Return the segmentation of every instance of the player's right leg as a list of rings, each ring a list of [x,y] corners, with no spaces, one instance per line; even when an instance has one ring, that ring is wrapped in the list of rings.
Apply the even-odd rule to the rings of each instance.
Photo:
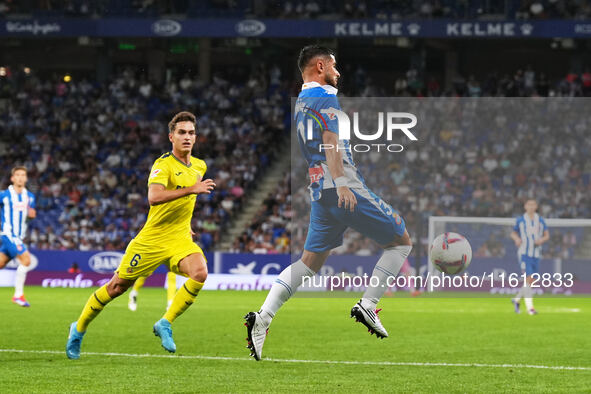
[[[133,284],[134,280],[120,278],[116,272],[109,282],[101,287],[90,296],[85,305],[78,320],[70,325],[69,335],[66,347],[66,353],[68,358],[73,359],[78,359],[80,355],[81,342],[89,324],[103,309],[110,301],[122,294]]]
[[[385,338],[389,336],[378,315],[381,310],[376,307],[384,293],[388,288],[389,278],[393,278],[397,275],[413,247],[406,229],[402,237],[397,237],[394,241],[389,244],[384,246],[384,252],[376,264],[372,273],[372,277],[377,279],[377,286],[368,286],[361,298],[351,309],[351,317],[366,326],[370,334],[374,334],[379,338]]]
[[[397,276],[404,262],[409,255],[412,248],[412,243],[403,218],[390,206],[366,187],[353,189],[357,202],[354,212],[333,208],[333,215],[341,221],[365,236],[370,238],[382,246],[384,250],[382,255],[376,264],[372,273],[372,283],[376,286],[368,286],[361,299],[351,308],[351,317],[365,326],[371,334],[375,334],[379,338],[387,337],[388,333],[382,324],[378,314],[381,309],[377,309],[377,304],[387,289],[391,279]]]
[[[12,302],[23,307],[29,307],[30,305],[25,298],[23,293],[24,283],[26,279],[26,275],[31,262],[30,255],[23,244],[17,245],[8,237],[4,235],[1,237],[2,243],[0,246],[0,269],[4,267],[10,260],[16,257],[19,263],[16,271],[15,284],[15,293],[12,299]]]
[[[26,278],[28,271],[35,267],[31,267],[31,257],[29,251],[25,249],[19,254],[17,254],[16,258],[19,264],[16,270],[15,279],[15,284],[14,286],[15,290],[12,302],[20,306],[25,307],[31,306],[24,296],[24,286]],[[24,245],[20,246],[24,247]]]
[[[527,292],[528,284],[526,280],[523,285],[518,291],[515,297],[511,299],[514,309],[515,313],[518,314],[520,313],[520,302]],[[524,259],[525,255],[518,254],[518,263],[521,269],[522,273],[526,273],[526,263]]]

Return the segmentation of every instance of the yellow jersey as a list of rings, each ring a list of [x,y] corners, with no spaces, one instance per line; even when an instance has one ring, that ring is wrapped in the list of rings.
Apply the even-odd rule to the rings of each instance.
[[[196,194],[191,194],[157,205],[151,206],[148,215],[145,225],[135,238],[136,243],[144,244],[162,240],[172,241],[186,238],[192,240],[190,233],[190,224],[196,200]],[[207,167],[204,161],[191,156],[191,164],[187,165],[174,156],[172,151],[164,154],[154,162],[148,180],[148,186],[152,184],[161,184],[168,190],[173,190],[191,186],[205,174]]]

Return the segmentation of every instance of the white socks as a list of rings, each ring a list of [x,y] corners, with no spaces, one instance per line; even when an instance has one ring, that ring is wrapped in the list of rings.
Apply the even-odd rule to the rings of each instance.
[[[531,287],[526,283],[525,283],[519,291],[514,299],[515,302],[519,302],[523,297],[525,302],[525,303],[527,311],[529,311],[534,308],[533,303],[533,292]]]
[[[533,299],[532,297],[533,293],[532,289],[529,285],[525,285],[527,286],[524,286],[524,299],[527,310],[528,311],[534,309],[533,304]]]
[[[24,293],[24,284],[26,280],[27,272],[29,271],[29,267],[27,267],[21,264],[19,264],[16,270],[15,280],[15,284],[14,286],[15,288],[14,297],[17,298],[21,297]]]
[[[261,308],[260,314],[264,321],[269,325],[271,320],[280,307],[295,293],[297,289],[302,283],[305,277],[312,277],[316,273],[305,265],[301,259],[300,259],[283,270],[273,284],[268,294],[264,303]]]
[[[276,280],[268,294],[266,299],[260,310],[260,315],[266,324],[270,324],[271,320],[282,305],[295,293],[297,289],[302,283],[305,277],[311,277],[316,274],[300,260],[294,263],[282,271]],[[388,277],[395,277],[400,270],[405,260],[409,256],[412,246],[402,245],[386,249],[378,261],[371,276],[378,277],[379,285],[375,287],[368,287],[362,298],[362,304],[373,310],[381,297],[388,287],[387,282]]]
[[[388,277],[395,277],[399,272],[405,260],[410,253],[412,246],[405,245],[401,245],[391,248],[385,249],[382,255],[376,264],[372,274],[373,277],[377,277],[379,281],[379,285],[374,287],[369,286],[363,294],[361,304],[368,309],[374,310],[381,297],[388,288]]]

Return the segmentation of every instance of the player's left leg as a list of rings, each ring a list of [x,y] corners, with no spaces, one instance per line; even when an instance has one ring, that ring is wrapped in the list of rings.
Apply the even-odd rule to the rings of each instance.
[[[192,304],[203,286],[208,274],[206,258],[202,253],[194,253],[182,258],[178,264],[178,271],[188,277],[188,279],[175,294],[171,306],[162,317],[171,323],[187,309]]]
[[[23,307],[29,307],[30,305],[26,299],[24,295],[24,286],[26,279],[27,273],[34,268],[32,265],[31,258],[30,254],[28,250],[24,250],[22,253],[17,255],[16,257],[19,263],[19,265],[16,270],[15,281],[15,290],[12,302]]]
[[[525,287],[524,298],[525,304],[529,315],[536,315],[538,312],[535,310],[533,302],[533,290],[531,285],[533,281],[533,274],[539,274],[539,258],[529,258],[526,262],[526,276],[527,274],[526,282],[527,286]]]
[[[187,255],[180,260],[173,257],[170,262],[171,271],[181,273],[189,278],[176,293],[170,306],[160,320],[156,322],[153,328],[154,334],[161,338],[161,343],[164,349],[172,353],[176,351],[176,345],[172,338],[172,333],[171,324],[175,319],[186,311],[193,303],[203,286],[208,274],[207,263],[205,257],[199,248],[195,245],[199,251]]]
[[[272,320],[277,312],[295,293],[306,277],[313,277],[325,262],[332,249],[342,244],[343,236],[346,227],[333,216],[330,211],[331,207],[336,204],[337,195],[335,190],[324,190],[321,200],[311,202],[310,220],[302,257],[283,270],[273,284],[259,312],[251,311],[245,315],[248,346],[252,355],[257,361],[261,359],[263,346]]]

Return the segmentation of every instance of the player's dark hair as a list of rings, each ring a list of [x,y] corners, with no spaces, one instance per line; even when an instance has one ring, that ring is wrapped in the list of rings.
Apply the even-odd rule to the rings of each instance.
[[[310,62],[313,59],[318,56],[322,56],[329,57],[334,54],[334,51],[329,48],[315,44],[304,47],[300,52],[298,59],[298,67],[301,73],[303,72]]]
[[[15,172],[20,170],[25,171],[26,174],[27,172],[27,168],[23,166],[16,166],[11,169],[11,176],[15,174]]]
[[[169,133],[173,133],[175,131],[176,125],[177,123],[187,121],[192,122],[196,127],[196,118],[194,114],[190,112],[186,111],[182,111],[182,112],[177,113],[168,124],[169,132]]]

